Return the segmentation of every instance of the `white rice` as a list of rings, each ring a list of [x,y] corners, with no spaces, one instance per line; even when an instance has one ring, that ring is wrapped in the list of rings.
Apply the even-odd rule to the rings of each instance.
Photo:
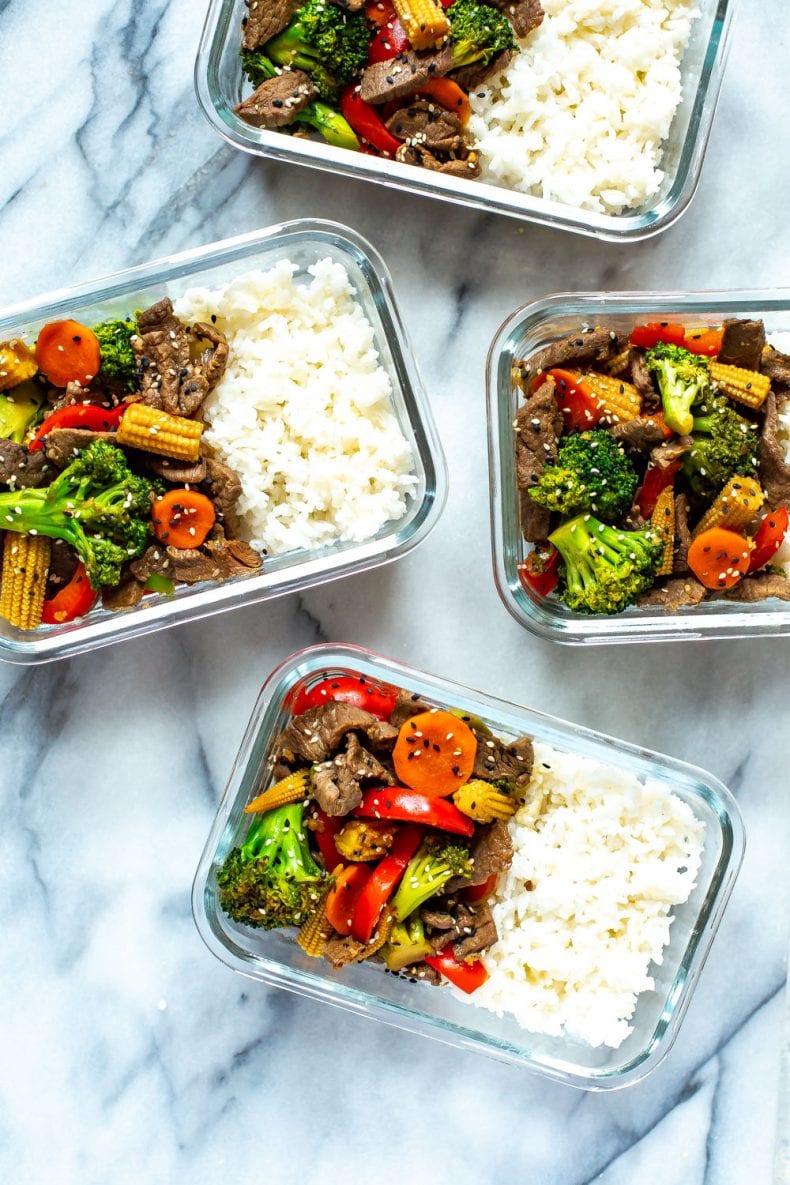
[[[484,180],[577,207],[613,214],[641,204],[658,190],[664,175],[660,168],[663,144],[681,98],[681,60],[697,10],[693,0],[541,0],[546,16],[541,26],[524,39],[508,67],[470,96],[473,114],[468,127],[480,153]]]
[[[657,781],[643,783],[627,771],[537,743],[532,783],[547,795],[545,810],[534,825],[523,807],[509,824],[515,852],[510,869],[501,877],[491,906],[499,937],[483,958],[490,977],[472,996],[456,996],[500,1014],[511,1013],[522,1027],[538,1033],[575,1036],[593,1045],[619,1046],[632,1030],[629,1023],[639,994],[655,987],[649,972],[651,961],[660,964],[669,939],[671,907],[687,900],[696,881],[703,845],[704,827],[688,806]]]
[[[192,288],[174,302],[177,315],[187,322],[216,318],[217,327],[227,335],[230,353],[226,373],[205,403],[205,439],[219,458],[238,472],[244,490],[239,502],[240,534],[255,547],[272,555],[330,544],[339,540],[362,541],[375,535],[386,522],[402,517],[415,486],[412,452],[393,411],[391,382],[374,345],[374,330],[355,298],[345,267],[327,258],[309,267],[310,282],[296,283],[297,266],[284,259],[267,271],[253,270],[216,289]]]

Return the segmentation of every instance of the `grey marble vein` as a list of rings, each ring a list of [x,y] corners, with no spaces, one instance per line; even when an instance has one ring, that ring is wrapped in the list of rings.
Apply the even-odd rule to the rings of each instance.
[[[223,144],[199,113],[191,80],[204,6],[183,0],[92,0],[70,5],[0,0],[0,304],[294,216],[325,217],[353,223],[386,257],[450,462],[451,497],[429,541],[399,564],[32,672],[0,665],[0,1017],[0,1180],[15,1185],[181,1185],[254,1180],[280,1185],[428,1182],[443,1185],[770,1185],[774,1160],[788,926],[788,709],[786,640],[586,651],[561,649],[528,636],[502,609],[490,577],[484,376],[486,348],[500,323],[519,303],[559,289],[790,286],[790,158],[778,142],[788,98],[786,18],[781,0],[743,8],[699,194],[682,222],[659,240],[614,247],[302,169],[253,160]],[[266,674],[291,651],[324,639],[350,641],[702,765],[733,787],[745,816],[749,845],[741,877],[674,1050],[647,1081],[615,1095],[582,1094],[514,1069],[243,980],[211,959],[194,929],[188,904],[192,876],[255,696]],[[429,636],[414,626],[428,600],[437,617]]]

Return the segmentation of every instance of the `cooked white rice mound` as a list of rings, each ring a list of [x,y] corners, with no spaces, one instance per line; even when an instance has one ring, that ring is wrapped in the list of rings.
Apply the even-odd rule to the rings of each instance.
[[[640,205],[660,187],[662,146],[681,98],[680,62],[696,11],[694,0],[541,0],[546,16],[541,26],[520,43],[520,49],[506,69],[472,94],[469,131],[480,152],[484,180],[578,207],[611,214]]]
[[[689,808],[662,783],[641,781],[624,770],[536,743],[533,781],[547,796],[544,812],[534,826],[523,809],[509,822],[515,853],[510,869],[499,880],[492,909],[499,937],[483,958],[490,977],[472,996],[457,996],[501,1014],[512,1013],[521,1026],[534,1032],[577,1036],[592,1045],[619,1046],[632,1030],[628,1023],[639,995],[655,986],[648,972],[651,961],[660,964],[669,936],[672,906],[686,901],[694,886],[703,847],[704,827]]]
[[[255,547],[272,555],[326,545],[339,540],[362,541],[375,535],[384,524],[403,515],[415,485],[412,452],[393,411],[391,384],[374,345],[374,330],[354,296],[349,276],[342,265],[327,258],[311,266],[309,283],[295,282],[296,265],[283,260],[267,271],[253,270],[216,289],[192,288],[174,303],[178,316],[187,322],[215,317],[217,326],[227,335],[230,353],[226,373],[205,403],[205,438],[218,457],[238,472],[244,489],[239,503],[240,533]]]

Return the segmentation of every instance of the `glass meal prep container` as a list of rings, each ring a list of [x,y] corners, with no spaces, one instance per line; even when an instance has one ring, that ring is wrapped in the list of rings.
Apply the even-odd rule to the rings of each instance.
[[[196,60],[195,81],[198,99],[209,121],[231,145],[258,156],[309,165],[349,177],[364,178],[392,187],[612,241],[641,240],[667,228],[684,212],[696,190],[719,93],[737,0],[698,0],[698,13],[681,66],[683,95],[664,146],[661,167],[665,175],[658,191],[641,206],[617,215],[588,211],[477,180],[457,178],[384,158],[332,147],[327,144],[249,125],[233,111],[243,95],[240,56],[242,19],[246,11],[245,0],[211,0]]]
[[[427,535],[441,513],[446,495],[446,465],[424,390],[393,295],[389,273],[379,254],[357,232],[327,221],[296,220],[125,270],[98,281],[65,289],[0,311],[0,341],[17,336],[33,342],[42,324],[58,318],[73,318],[92,324],[146,307],[165,295],[175,298],[193,285],[216,287],[253,268],[269,268],[285,258],[297,264],[297,283],[313,263],[328,257],[344,266],[363,312],[372,325],[380,361],[391,380],[393,410],[412,452],[416,484],[401,520],[387,522],[374,537],[362,542],[344,542],[265,558],[263,567],[256,573],[225,581],[178,587],[172,595],[148,595],[133,609],[111,612],[98,608],[79,621],[24,632],[0,617],[0,659],[18,663],[34,663],[64,657],[172,625],[291,592],[374,567],[409,551]]]
[[[519,308],[501,326],[490,347],[487,365],[487,384],[492,547],[495,583],[506,607],[521,624],[541,637],[567,644],[661,641],[790,634],[790,603],[772,599],[748,604],[712,600],[671,613],[657,609],[633,607],[609,618],[572,612],[554,596],[542,597],[522,586],[517,568],[532,548],[521,532],[516,474],[514,416],[523,399],[512,377],[513,364],[586,325],[605,327],[627,336],[635,325],[649,321],[681,322],[687,326],[719,324],[727,317],[763,318],[767,337],[790,330],[790,292],[735,291],[731,292],[619,293],[569,293],[552,295]]]
[[[737,805],[722,784],[702,770],[535,711],[508,703],[348,645],[321,645],[297,652],[278,667],[263,685],[238,753],[194,880],[192,905],[197,928],[209,949],[230,967],[258,980],[463,1048],[473,1049],[585,1089],[604,1090],[632,1084],[655,1067],[672,1045],[731,892],[743,854],[744,836]],[[437,707],[457,708],[480,717],[496,734],[514,737],[525,733],[560,750],[582,754],[668,785],[705,825],[705,844],[697,883],[687,903],[672,910],[674,919],[661,965],[650,965],[656,988],[640,995],[631,1023],[635,1029],[618,1049],[591,1047],[578,1040],[533,1034],[519,1027],[515,1020],[460,1001],[448,989],[410,981],[385,972],[382,964],[352,964],[335,973],[323,959],[307,957],[289,932],[254,930],[231,921],[219,907],[216,875],[228,853],[246,832],[245,804],[271,780],[275,740],[290,717],[289,707],[301,690],[325,678],[358,674],[415,692]]]

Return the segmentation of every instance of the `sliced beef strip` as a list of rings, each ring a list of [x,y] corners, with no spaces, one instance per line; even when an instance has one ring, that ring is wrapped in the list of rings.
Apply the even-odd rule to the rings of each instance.
[[[204,348],[200,358],[200,366],[203,372],[209,392],[212,391],[224,374],[229,356],[229,347],[225,335],[212,324],[201,322],[195,322],[191,328],[192,334],[200,341],[205,340],[210,344]]]
[[[463,149],[466,145],[458,116],[424,100],[416,100],[392,115],[386,122],[387,129],[396,137],[408,144],[418,144],[431,151],[455,152]]]
[[[770,506],[774,507],[790,498],[790,465],[785,460],[785,450],[777,438],[778,424],[778,411],[775,393],[770,392],[764,404],[764,421],[758,448],[758,470],[761,483],[766,492],[767,500]]]
[[[571,337],[552,344],[523,361],[519,366],[523,378],[528,379],[539,372],[556,368],[570,368],[595,362],[605,361],[612,357],[617,348],[618,338],[614,332],[606,329],[593,329],[587,332],[581,332]]]
[[[237,473],[226,465],[212,458],[206,458],[206,477],[200,484],[200,491],[207,495],[213,503],[220,521],[227,522],[231,529],[235,524],[235,514],[238,501],[242,493],[242,483]]]
[[[691,542],[691,534],[689,526],[689,502],[686,494],[678,493],[675,499],[675,551],[673,565],[673,575],[683,575],[689,572],[688,561],[688,552]]]
[[[318,93],[309,76],[301,70],[284,70],[280,73],[265,81],[235,108],[235,112],[248,123],[255,127],[278,128],[290,124]]]
[[[473,921],[472,931],[457,940],[453,945],[453,952],[457,960],[461,962],[478,955],[489,948],[497,941],[498,935],[495,923],[490,908],[486,902],[481,902],[472,909]]]
[[[318,805],[330,816],[344,816],[354,809],[362,799],[362,782],[373,780],[390,785],[394,784],[394,777],[375,757],[362,746],[356,734],[351,732],[346,735],[346,748],[344,752],[314,766],[311,772],[311,783]]]
[[[323,762],[335,754],[347,732],[358,731],[366,734],[376,719],[373,715],[350,704],[335,701],[307,709],[302,715],[293,717],[278,739],[277,754],[289,761],[298,756],[309,762]]]
[[[365,957],[365,953],[367,949],[367,944],[359,942],[350,936],[344,937],[333,935],[326,943],[321,952],[323,957],[331,964],[334,969],[338,970],[345,966],[358,961]]]
[[[766,572],[747,576],[740,581],[735,587],[722,594],[722,599],[747,603],[752,603],[763,599],[774,598],[790,601],[790,579],[777,573]]]
[[[404,690],[399,690],[394,709],[390,715],[390,724],[398,729],[409,719],[413,716],[428,710],[430,706],[415,693],[410,693]]]
[[[652,607],[663,608],[671,612],[675,612],[682,607],[696,605],[703,601],[708,594],[708,590],[692,576],[670,578],[665,585],[655,587],[639,597],[638,602],[639,607]]]
[[[519,789],[528,783],[531,775],[534,757],[533,744],[529,737],[522,737],[509,744],[473,729],[478,742],[473,772],[474,777],[492,781],[502,780],[514,783]]]
[[[631,381],[638,391],[642,398],[642,412],[653,412],[659,408],[661,401],[646,363],[646,350],[631,346],[629,353],[629,362]]]
[[[177,485],[195,485],[204,481],[207,475],[207,465],[204,458],[199,458],[197,462],[192,464],[175,459],[135,450],[133,454],[136,468],[142,468],[153,474]]]
[[[132,575],[144,584],[152,574],[160,575],[171,579],[174,578],[174,565],[167,549],[160,544],[153,544],[148,547],[142,555],[130,563],[129,568]]]
[[[471,878],[456,877],[447,882],[444,893],[450,893],[464,886],[481,884],[494,874],[498,874],[510,866],[513,855],[513,846],[507,824],[499,820],[489,825],[477,828],[476,836],[471,849],[471,855],[473,859],[473,870]]]
[[[662,469],[668,468],[674,461],[679,459],[689,452],[693,444],[692,436],[679,436],[653,449],[651,453],[651,462]]]
[[[436,51],[419,52],[410,50],[391,59],[368,66],[362,73],[360,96],[363,101],[374,105],[401,98],[412,93],[431,78],[445,75],[452,68],[452,49],[447,45]]]
[[[562,432],[563,420],[557,402],[553,380],[547,380],[528,398],[515,417],[517,477],[517,484],[520,489],[527,489],[538,481],[547,464],[556,462],[558,454],[558,442]]]
[[[220,578],[220,568],[213,558],[200,549],[178,549],[171,547],[166,547],[167,556],[172,565],[171,578],[178,582],[193,584],[206,580],[215,580]]]
[[[520,0],[516,4],[511,0],[484,0],[505,14],[510,21],[517,37],[523,39],[542,24],[545,15],[540,0]]]
[[[250,0],[248,14],[244,26],[243,45],[244,49],[252,50],[266,42],[284,30],[299,7],[302,0]]]
[[[331,0],[336,6],[348,12],[353,13],[361,11],[365,6],[365,0]]]
[[[790,355],[781,352],[768,345],[762,350],[760,370],[769,376],[774,384],[781,387],[790,387]]]
[[[398,737],[399,729],[390,722],[378,720],[375,720],[370,726],[367,731],[367,737],[373,748],[391,752]]]
[[[473,92],[490,78],[504,69],[510,62],[515,55],[513,50],[504,50],[493,58],[487,65],[480,62],[451,71],[449,75],[461,88],[468,92]]]
[[[70,464],[81,450],[86,448],[95,441],[102,440],[112,443],[115,439],[115,433],[76,428],[54,428],[46,436],[44,440],[44,451],[48,459],[59,468],[64,468]]]
[[[519,490],[519,511],[522,534],[527,541],[537,544],[545,543],[551,530],[551,512],[537,504],[530,496],[528,490]]]
[[[441,986],[442,982],[442,977],[439,971],[427,964],[421,962],[401,969],[399,976],[407,979],[411,982],[425,982],[429,983],[433,986]]]
[[[215,538],[207,541],[204,545],[204,549],[216,564],[219,570],[218,580],[226,580],[236,576],[247,575],[261,566],[262,558],[258,552],[244,541],[231,539],[219,539]]]
[[[51,542],[50,560],[47,576],[47,586],[44,599],[50,599],[72,579],[78,567],[79,559],[75,550],[63,541],[54,538]]]
[[[663,439],[663,429],[653,417],[640,415],[632,420],[615,424],[611,430],[611,435],[630,449],[637,451],[648,451],[654,446],[660,444]]]
[[[439,157],[419,143],[402,144],[396,154],[396,159],[400,162],[450,175],[475,179],[480,173],[480,166],[477,154],[471,152],[465,147],[448,156]]]
[[[20,444],[7,438],[0,438],[0,484],[7,485],[10,489],[33,488],[49,484],[55,474],[43,450],[30,453]]]
[[[442,909],[430,907],[420,909],[420,916],[424,924],[428,929],[433,930],[447,931],[453,929],[457,921],[448,909]]]
[[[171,300],[165,297],[138,315],[138,335],[131,340],[138,362],[138,375],[144,402],[169,413],[189,417],[197,411],[211,388],[209,374],[215,383],[224,368],[227,357],[227,344],[224,336],[211,326],[201,325],[194,327],[191,336],[186,326],[175,316]],[[190,347],[196,336],[207,338],[211,343],[211,350],[204,353],[198,362],[192,363]]]
[[[766,343],[764,324],[762,320],[730,319],[724,321],[724,328],[721,348],[718,355],[718,361],[722,364],[735,366],[750,370],[759,370],[761,361],[762,352]]]
[[[117,586],[112,588],[106,587],[102,589],[102,606],[109,611],[116,611],[134,607],[142,600],[145,585],[133,577],[128,577]]]

